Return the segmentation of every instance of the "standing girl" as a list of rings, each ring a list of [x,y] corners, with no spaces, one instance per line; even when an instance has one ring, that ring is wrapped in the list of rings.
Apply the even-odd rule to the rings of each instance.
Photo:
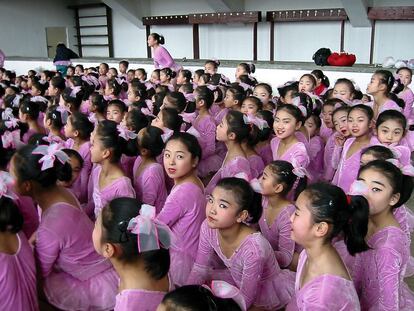
[[[153,33],[148,36],[148,41],[147,39],[148,46],[152,48],[153,59],[154,61],[154,65],[156,69],[162,69],[167,67],[177,72],[183,67],[176,63],[168,51],[163,45],[166,42],[163,36],[157,33]]]
[[[188,284],[200,284],[225,277],[231,279],[232,283],[238,288],[245,300],[247,309],[254,306],[260,310],[274,310],[283,308],[291,299],[293,288],[293,274],[280,269],[271,246],[267,240],[250,226],[258,222],[262,214],[261,195],[253,191],[248,182],[238,178],[223,178],[217,185],[208,199],[205,213],[207,218],[203,223],[200,233],[200,240],[196,262],[187,281]],[[219,265],[226,267],[221,276],[210,267]]]
[[[201,148],[197,140],[193,135],[186,133],[176,133],[167,141],[164,152],[164,167],[168,176],[174,180],[174,185],[161,211],[157,216],[157,220],[169,226],[176,237],[176,242],[171,248],[171,273],[174,284],[179,285],[183,285],[187,278],[190,272],[196,256],[201,224],[205,218],[203,211],[205,201],[204,188],[202,182],[197,176],[197,167],[202,155]]]
[[[20,194],[32,197],[42,210],[42,217],[38,230],[36,231],[35,252],[37,258],[42,287],[50,304],[62,310],[110,310],[114,307],[116,290],[118,280],[111,264],[95,252],[91,238],[93,229],[93,224],[82,210],[78,202],[71,192],[55,183],[59,180],[68,182],[71,178],[71,168],[66,155],[56,143],[49,146],[34,146],[28,145],[18,150],[11,160],[10,171],[16,182],[15,189]]]

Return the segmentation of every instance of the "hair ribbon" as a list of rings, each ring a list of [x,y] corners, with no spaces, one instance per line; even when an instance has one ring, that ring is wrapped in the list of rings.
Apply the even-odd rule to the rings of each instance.
[[[117,125],[117,129],[120,137],[121,137],[127,141],[128,141],[132,139],[136,139],[138,135],[134,132],[130,130],[126,127],[122,125]]]
[[[41,171],[43,171],[52,167],[53,167],[54,163],[56,159],[60,161],[62,164],[66,163],[69,159],[68,155],[60,149],[63,147],[60,144],[54,143],[48,146],[42,145],[40,145],[32,151],[32,154],[39,154],[44,156],[39,159],[39,163],[41,163],[42,164]]]
[[[209,288],[207,285],[202,285],[202,286],[211,291],[214,296],[224,299],[233,299],[239,306],[242,311],[246,311],[247,309],[245,300],[242,294],[238,288],[224,281],[218,280],[213,280]]]
[[[263,130],[265,128],[269,128],[269,125],[266,120],[259,118],[258,117],[251,114],[246,114],[248,115],[243,115],[243,119],[245,124],[253,124],[259,128],[261,130]]]
[[[11,199],[14,200],[18,197],[17,196],[12,190],[13,185],[14,187],[14,180],[10,174],[6,172],[2,171],[0,171],[0,198],[2,197],[6,197]]]

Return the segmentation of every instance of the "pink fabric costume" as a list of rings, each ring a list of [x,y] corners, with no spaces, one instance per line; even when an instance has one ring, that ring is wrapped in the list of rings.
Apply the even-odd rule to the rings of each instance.
[[[267,240],[258,232],[248,235],[241,243],[236,251],[228,259],[222,252],[219,243],[218,230],[209,228],[206,220],[202,225],[200,233],[200,240],[197,257],[189,278],[186,284],[203,284],[212,280],[214,277],[211,265],[218,260],[223,261],[232,277],[235,286],[239,288],[241,293],[245,300],[247,308],[253,305],[268,310],[274,310],[282,308],[290,301],[294,291],[294,274],[286,270],[281,270],[274,255],[273,249]]]
[[[307,168],[310,160],[308,154],[307,150],[303,142],[298,142],[289,147],[287,151],[283,155],[279,156],[277,155],[278,147],[279,149],[280,140],[277,136],[271,140],[271,147],[273,156],[273,160],[284,160],[292,163],[294,158],[296,162],[300,167]]]
[[[399,93],[397,96],[405,101],[405,106],[403,112],[408,122],[408,124],[413,124],[412,106],[414,102],[414,94],[410,88],[408,88],[408,89],[404,91]]]
[[[109,185],[102,189],[100,189],[99,184],[99,178],[101,170],[101,165],[97,165],[92,169],[91,181],[93,188],[92,193],[92,197],[94,205],[94,212],[96,219],[100,212],[105,205],[109,203],[112,199],[120,197],[128,197],[135,198],[136,194],[132,186],[131,180],[125,176],[121,177],[114,181]]]
[[[210,181],[205,190],[205,194],[211,194],[219,180],[223,178],[229,177],[233,177],[240,173],[245,173],[248,177],[249,181],[252,178],[251,175],[250,163],[246,158],[241,156],[237,156],[225,164],[223,163],[222,167],[220,168]]]
[[[397,103],[390,99],[389,99],[379,108],[378,113],[378,115],[384,111],[387,110],[396,110],[402,112],[402,110],[401,108]],[[367,102],[369,103],[365,103],[365,105],[370,106],[372,109],[374,106],[374,102]],[[375,121],[376,119],[379,116],[374,116]]]
[[[333,166],[332,160],[332,156],[334,152],[336,145],[335,141],[335,137],[341,135],[337,132],[334,132],[328,139],[325,146],[324,151],[324,169],[322,178],[324,181],[331,182],[334,176],[336,170]]]
[[[131,179],[133,178],[133,173],[134,173],[133,169],[137,156],[128,156],[124,154],[123,154],[120,159],[120,164],[123,171],[125,175]]]
[[[203,190],[196,184],[188,182],[174,186],[166,200],[164,207],[158,215],[157,219],[170,227],[175,237],[175,243],[170,247],[171,265],[170,271],[173,283],[180,286],[184,284],[190,272],[196,256],[199,239],[200,226],[205,218],[205,211],[206,199]]]
[[[352,280],[348,280],[336,275],[325,274],[315,277],[301,288],[302,271],[307,259],[306,249],[300,254],[296,276],[295,289],[296,293],[294,299],[291,300],[286,310],[289,311],[303,310],[350,311],[356,311],[360,310],[359,299]]]
[[[92,166],[90,150],[91,145],[89,141],[87,141],[80,146],[78,152],[82,158],[84,162],[83,161],[83,166],[77,180],[74,183],[71,188],[72,188],[73,193],[79,194],[78,199],[80,203],[86,203],[88,199],[88,184],[92,170]],[[65,144],[66,148],[74,149],[74,139],[68,139]]]
[[[137,199],[143,203],[151,205],[156,208],[157,215],[163,207],[167,197],[167,192],[166,188],[164,171],[163,166],[158,163],[152,163],[146,166],[140,173],[140,175],[137,175],[137,172],[142,162],[142,158],[138,156],[134,164],[133,171],[134,174],[133,183],[136,194]]]
[[[39,225],[39,216],[37,207],[34,203],[31,197],[17,195],[15,202],[19,210],[23,217],[24,221],[22,230],[27,238],[29,240],[32,235],[37,229]]]
[[[252,155],[247,158],[248,162],[249,161],[251,173],[251,177],[254,178],[259,178],[262,174],[265,166],[263,161],[261,157],[258,155]]]
[[[271,142],[267,142],[266,144],[259,146],[256,147],[256,151],[262,159],[264,163],[264,164],[266,167],[269,163],[273,161],[273,157],[271,148],[270,143]]]
[[[22,139],[23,143],[28,144],[28,142],[31,136],[38,133],[38,132],[33,129],[31,129],[29,128],[27,132],[22,136]]]
[[[332,134],[333,134],[334,130],[335,129],[329,128],[327,127],[323,121],[321,119],[322,123],[319,133],[319,135],[322,139],[323,137],[324,142],[328,142],[327,141]]]
[[[283,268],[289,266],[292,261],[295,248],[295,242],[291,238],[291,230],[292,228],[290,218],[295,211],[294,205],[290,204],[283,208],[283,209],[275,219],[273,223],[269,226],[266,220],[266,210],[268,207],[268,202],[267,198],[263,197],[262,203],[263,207],[263,212],[261,217],[259,221],[260,230],[265,238],[269,241],[275,253],[275,255],[280,267]]]
[[[175,62],[168,51],[162,46],[157,46],[159,47],[153,50],[153,55],[154,65],[156,69],[160,69],[167,68],[167,67],[177,72],[183,67]]]
[[[118,277],[110,262],[106,260],[95,252],[92,240],[92,234],[94,225],[79,206],[73,206],[67,203],[55,203],[43,212],[41,222],[39,226],[35,248],[35,252],[39,268],[39,272],[43,279],[43,288],[48,301],[53,305],[63,310],[110,310],[114,308],[118,282]]]
[[[317,181],[320,180],[324,171],[324,149],[325,147],[323,139],[319,136],[315,136],[310,139],[309,146],[309,154],[310,162],[308,168],[308,170],[313,179],[313,181]]]
[[[35,311],[39,310],[38,304],[36,284],[36,271],[35,262],[31,248],[27,240],[22,232],[16,234],[19,244],[17,252],[12,255],[0,252],[0,293],[1,309],[4,310],[27,311]]]
[[[400,228],[392,226],[388,226],[375,233],[369,238],[368,243],[370,249],[362,253],[357,254],[353,278],[360,300],[361,306],[361,310],[379,310],[383,311],[400,310],[414,310],[414,295],[410,290],[404,280],[404,274],[409,256],[410,245],[406,235]]]

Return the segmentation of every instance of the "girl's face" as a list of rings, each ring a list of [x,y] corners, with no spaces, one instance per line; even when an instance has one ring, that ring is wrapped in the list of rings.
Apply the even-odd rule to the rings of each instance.
[[[132,103],[139,100],[139,96],[136,96],[135,92],[130,88],[129,89],[127,93],[127,99],[129,103]]]
[[[192,172],[196,167],[199,159],[193,159],[191,154],[183,143],[178,140],[173,140],[168,142],[165,148],[164,155],[164,162],[163,160],[165,170],[170,178],[174,179],[178,179],[186,176]]]
[[[17,173],[15,166],[15,156],[13,156],[10,161],[10,163],[9,172],[12,177],[14,180],[14,185],[13,189],[17,194],[22,195],[29,195],[28,190],[27,192],[23,184],[20,180]]]
[[[68,187],[70,187],[75,183],[79,176],[82,169],[82,166],[80,162],[76,157],[72,156],[70,156],[69,159],[69,163],[72,169],[72,175],[71,180],[67,182],[63,182],[59,181],[57,183],[62,186],[70,188]]]
[[[109,70],[106,75],[108,79],[109,79],[113,78],[117,76],[117,74],[113,69],[109,69]]]
[[[412,77],[409,71],[404,69],[398,72],[398,75],[400,79],[402,84],[406,87],[411,84],[412,80]]]
[[[165,126],[164,125],[163,118],[161,110],[156,117],[152,120],[151,125],[155,127],[160,128],[162,130],[163,130]]]
[[[400,123],[398,121],[390,119],[380,124],[377,129],[377,135],[380,142],[386,145],[390,145],[391,144],[400,142],[404,135],[404,129]]]
[[[195,73],[193,79],[193,81],[194,83],[199,85],[200,81],[200,76],[199,75]]]
[[[209,195],[207,199],[206,212],[206,217],[208,226],[213,229],[226,229],[231,227],[237,223],[242,223],[243,217],[239,210],[240,209],[238,205],[234,194],[229,190],[224,189],[220,187],[215,187],[211,195]]]
[[[31,95],[34,96],[39,96],[41,95],[41,91],[39,90],[34,86],[32,86],[31,89]]]
[[[262,190],[262,195],[265,196],[270,196],[275,194],[275,187],[276,189],[277,185],[275,182],[274,174],[269,166],[267,166],[264,170],[262,175],[260,179],[260,182]]]
[[[177,83],[178,85],[182,85],[182,84],[186,83],[186,80],[182,72],[179,72],[178,76],[177,77]]]
[[[74,74],[74,69],[70,67],[67,69],[67,76],[73,76]]]
[[[158,42],[155,40],[153,36],[149,35],[147,41],[148,46],[151,47],[155,46]]]
[[[333,124],[336,131],[342,135],[342,136],[347,137],[351,134],[350,133],[348,129],[348,115],[346,111],[339,111],[333,115]]]
[[[299,92],[313,92],[315,86],[314,85],[312,79],[307,76],[303,76],[299,81]]]
[[[374,95],[381,91],[384,88],[381,88],[381,87],[383,83],[379,75],[374,74],[371,78],[370,82],[367,87],[367,93],[371,95]]]
[[[228,135],[228,131],[229,127],[228,126],[228,122],[226,117],[224,117],[219,125],[217,126],[216,131],[216,138],[218,141],[222,141],[225,142],[229,139]]]
[[[109,105],[107,108],[106,118],[109,120],[115,121],[118,124],[120,124],[124,116],[124,114],[118,106],[114,105]]]
[[[252,100],[248,99],[247,99],[243,101],[241,108],[241,112],[245,114],[257,115],[256,114],[258,110],[258,107]]]
[[[333,128],[333,123],[332,116],[334,109],[334,107],[330,105],[324,105],[322,111],[322,119],[327,128]]]
[[[284,97],[281,97],[282,102],[285,104],[293,104],[293,100],[295,96],[295,92],[294,90],[290,90],[288,91],[287,91]]]
[[[75,75],[79,75],[77,76],[83,75],[83,69],[82,71],[81,67],[76,66],[75,69]]]
[[[259,86],[254,88],[253,96],[257,97],[261,100],[264,105],[268,103],[271,99],[271,94],[266,90],[267,89],[261,86]]]
[[[160,75],[156,72],[152,72],[151,75],[151,79],[150,79],[152,83],[155,83],[159,81],[160,79]]]
[[[224,104],[226,108],[231,108],[237,105],[238,103],[238,101],[234,99],[234,97],[233,93],[228,90],[227,89],[226,94],[224,100]]]
[[[101,64],[99,66],[98,73],[99,71],[99,75],[106,75],[108,70],[107,71],[107,67],[105,65]]]
[[[236,79],[240,79],[238,78],[242,75],[247,75],[247,73],[243,67],[239,65],[238,67],[237,65],[235,76]]]
[[[65,126],[64,127],[64,134],[66,138],[74,138],[75,136],[75,128],[74,130],[72,122],[72,118],[70,115],[67,120],[67,122]]]
[[[91,162],[94,163],[101,163],[104,159],[104,153],[106,149],[104,147],[100,139],[99,140],[99,136],[96,132],[96,127],[95,129],[92,133],[90,139],[91,145],[90,149],[91,157]]]
[[[297,120],[290,114],[285,110],[279,110],[276,114],[274,121],[273,128],[275,133],[278,138],[283,139],[287,138],[293,135],[294,135],[295,131],[299,130],[301,126],[301,122],[297,122]]]
[[[210,73],[208,74],[213,75],[215,74],[217,69],[216,69],[214,65],[210,63],[207,63],[204,68],[205,68],[205,73]]]
[[[170,79],[168,75],[165,75],[167,74],[163,71],[161,71],[160,74],[160,79],[161,83],[169,83]]]
[[[398,202],[400,194],[392,194],[393,190],[391,185],[388,179],[382,173],[375,169],[371,169],[366,170],[362,171],[358,178],[358,179],[365,183],[368,188],[368,192],[366,195],[369,205],[369,210],[370,216],[378,215],[379,214],[385,212]]]
[[[318,129],[313,116],[306,119],[306,120],[304,125],[307,130],[308,133],[310,137],[314,137],[317,133],[318,131]]]
[[[135,73],[135,78],[137,78],[141,81],[144,81],[145,77],[142,71],[140,70],[136,70]]]
[[[296,209],[294,214],[292,214],[290,218],[292,227],[291,236],[292,240],[299,244],[303,246],[307,245],[309,241],[313,239],[312,230],[315,225],[312,219],[312,215],[309,207],[310,201],[305,191],[299,195],[296,201]]]
[[[59,89],[55,87],[50,83],[48,89],[48,95],[51,96],[55,96],[59,94]]]
[[[129,82],[133,80],[134,76],[134,71],[128,71],[127,74],[127,81]]]
[[[362,103],[367,103],[371,101],[371,98],[368,96],[370,95],[364,94],[361,100]]]
[[[19,108],[19,120],[24,123],[28,122],[27,121],[27,114],[23,113]]]
[[[113,94],[113,88],[110,87],[109,84],[106,84],[105,88],[104,93],[105,96],[109,96]]]
[[[169,100],[169,96],[165,96],[163,100],[163,103],[161,109],[168,108],[177,109],[177,106]]]
[[[341,99],[347,101],[351,101],[353,98],[353,94],[346,83],[336,83],[334,87],[333,94],[333,96]]]
[[[23,81],[20,83],[20,87],[24,90],[28,90],[28,85],[27,81]]]
[[[120,65],[119,63],[119,72],[123,74],[125,74],[127,70],[127,66],[126,68],[125,64],[121,63]]]
[[[360,137],[369,133],[371,127],[371,123],[364,111],[363,111],[359,109],[354,109],[349,113],[348,118],[348,129],[352,136],[355,137]]]

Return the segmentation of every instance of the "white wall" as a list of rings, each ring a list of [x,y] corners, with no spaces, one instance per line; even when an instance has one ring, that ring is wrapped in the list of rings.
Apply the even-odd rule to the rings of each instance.
[[[37,1],[27,0],[9,1],[1,0],[0,9],[0,48],[4,51],[6,55],[16,56],[37,57],[43,57],[47,56],[46,27],[68,27],[68,36],[71,48],[77,51],[74,47],[75,42],[74,17],[73,11],[66,8],[70,1],[66,0],[49,0]]]

